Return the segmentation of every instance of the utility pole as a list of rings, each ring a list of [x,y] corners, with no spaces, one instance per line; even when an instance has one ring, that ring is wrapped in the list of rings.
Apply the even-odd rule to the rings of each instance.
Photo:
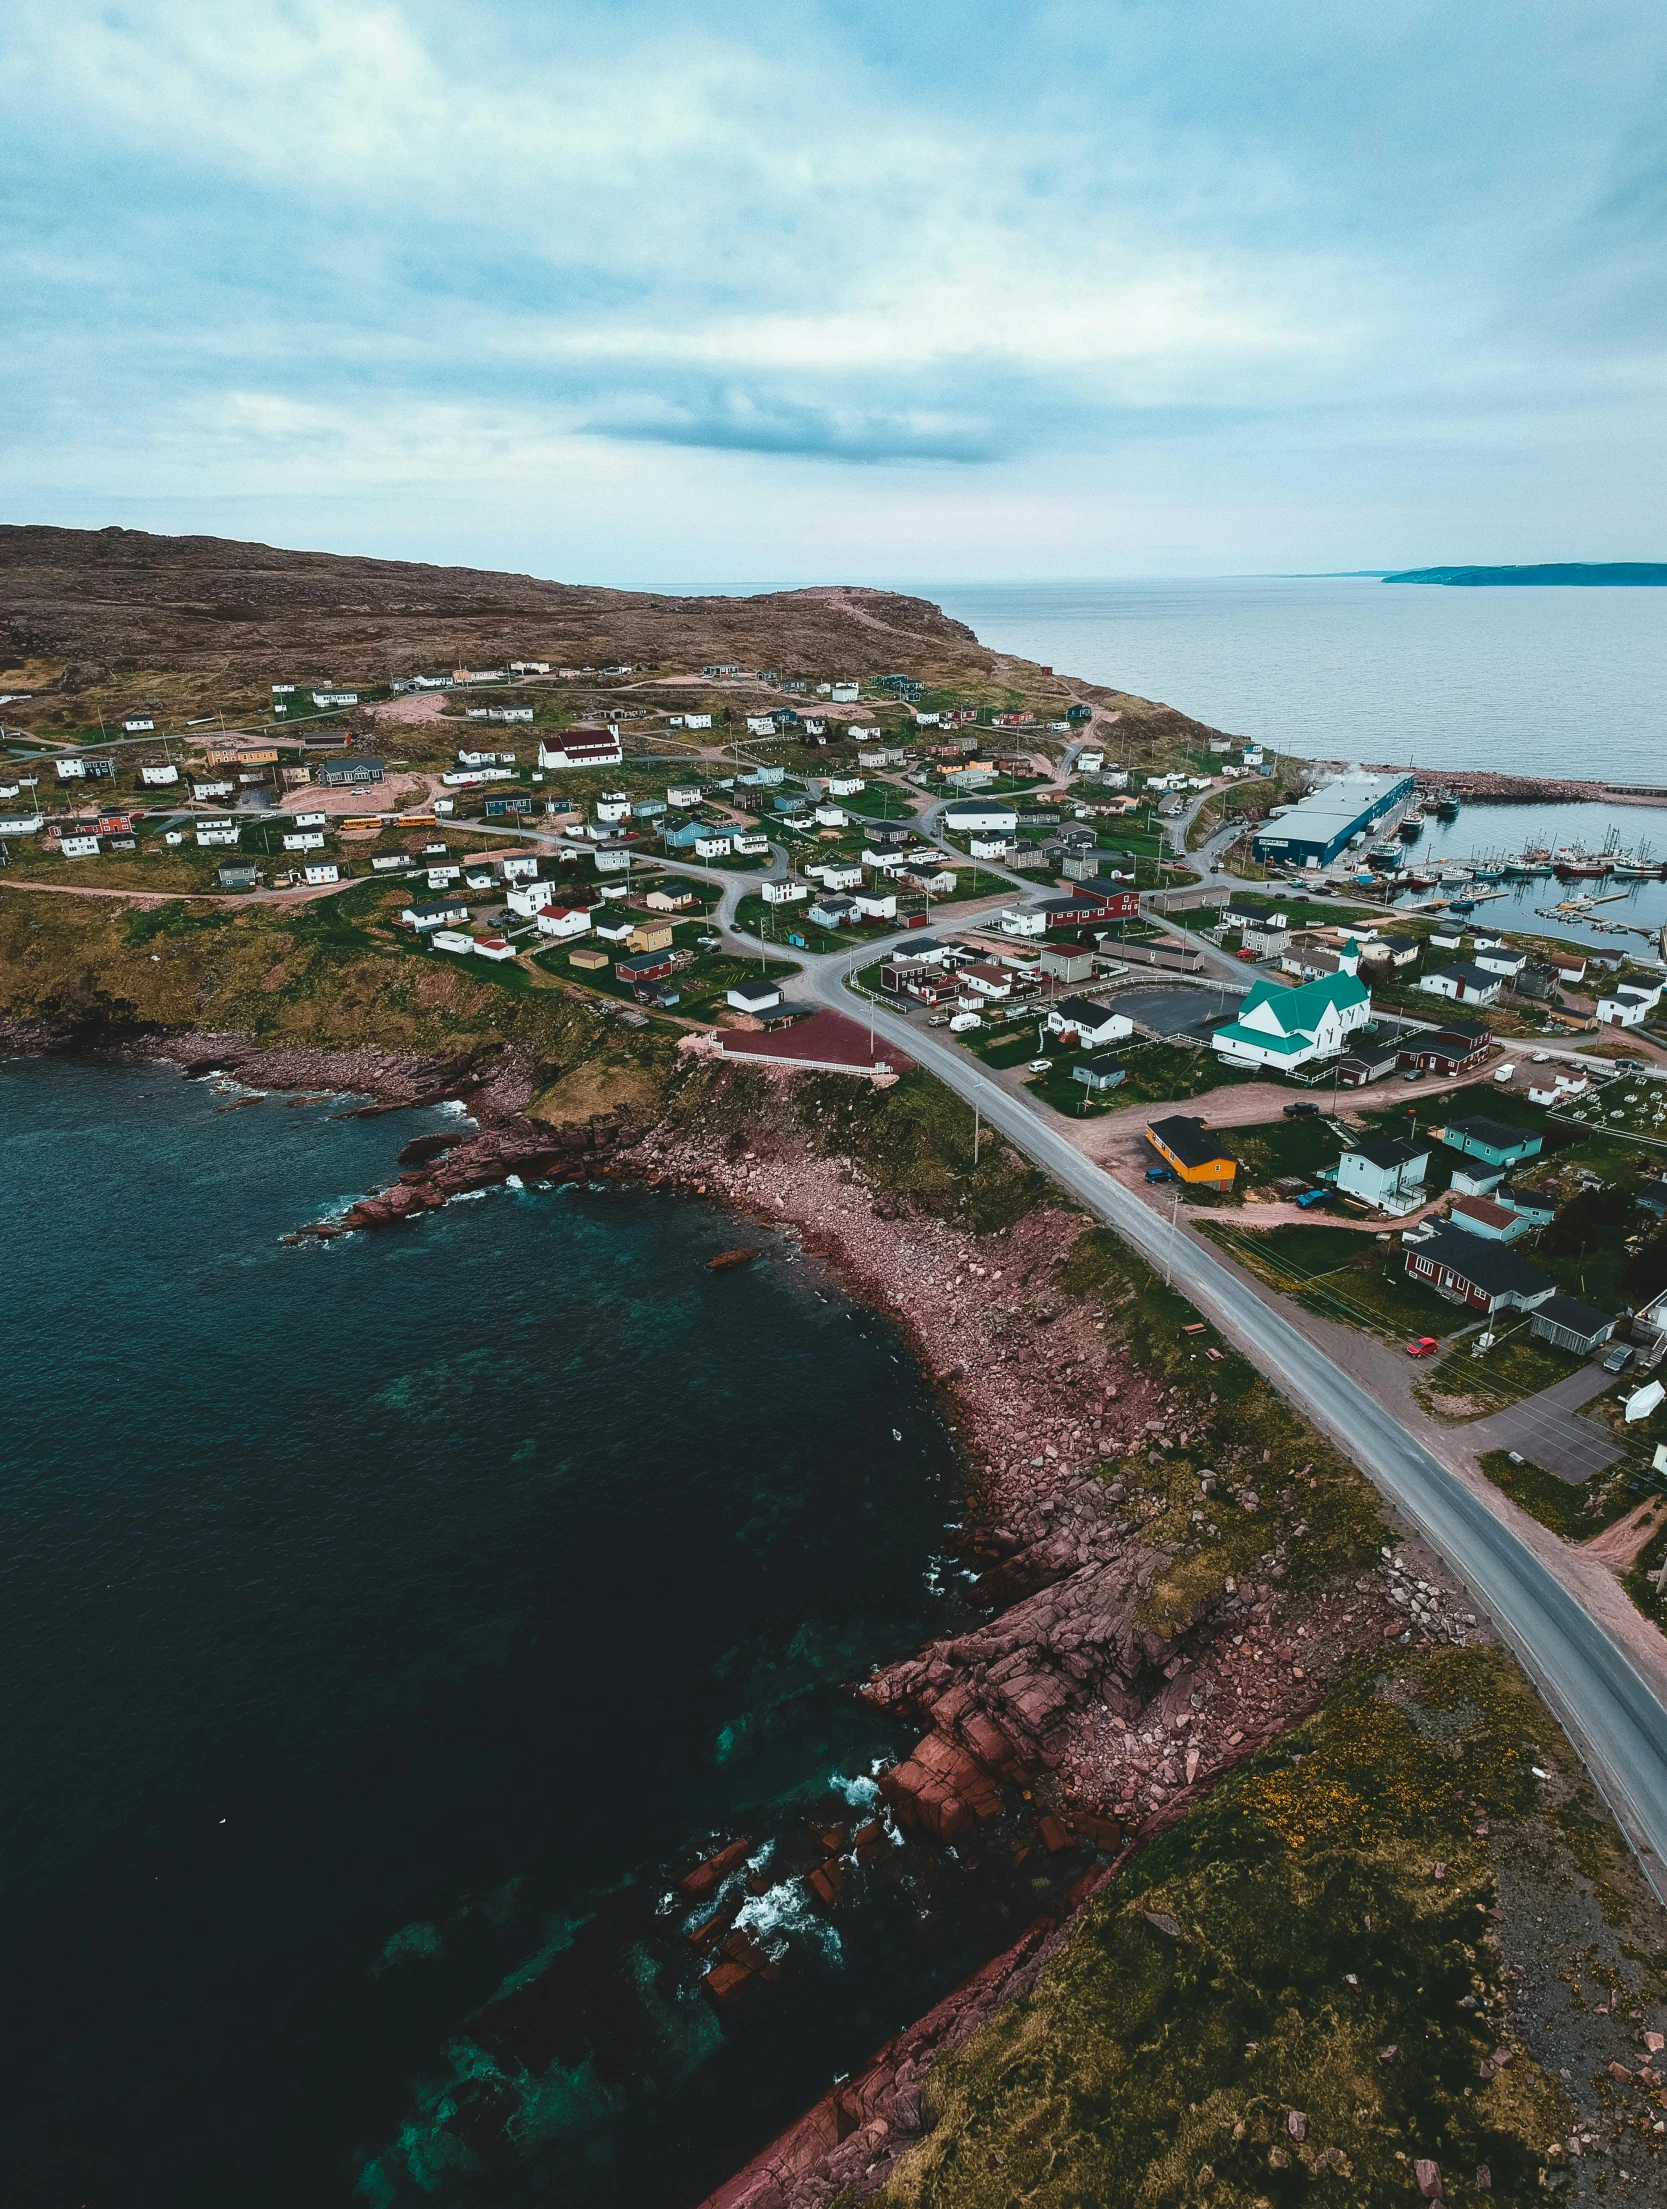
[[[980,1109],[975,1104],[974,1165],[974,1171],[976,1172],[979,1160],[981,1121]]]
[[[1166,1246],[1165,1287],[1171,1286],[1174,1246],[1178,1225],[1179,1183],[1177,1182],[1172,1201],[1171,1234]]]

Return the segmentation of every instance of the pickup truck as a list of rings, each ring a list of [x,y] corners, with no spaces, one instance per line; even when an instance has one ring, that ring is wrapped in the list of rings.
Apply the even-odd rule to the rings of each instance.
[[[1321,1108],[1312,1100],[1289,1103],[1283,1109],[1283,1116],[1289,1119],[1317,1116]]]

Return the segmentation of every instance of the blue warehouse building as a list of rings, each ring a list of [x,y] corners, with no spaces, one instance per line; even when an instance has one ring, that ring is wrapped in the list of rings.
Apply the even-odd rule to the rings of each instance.
[[[1397,775],[1352,774],[1328,784],[1267,823],[1254,839],[1254,856],[1259,862],[1300,866],[1327,866],[1345,850],[1353,837],[1367,831],[1409,797],[1415,788],[1415,777],[1410,771]]]

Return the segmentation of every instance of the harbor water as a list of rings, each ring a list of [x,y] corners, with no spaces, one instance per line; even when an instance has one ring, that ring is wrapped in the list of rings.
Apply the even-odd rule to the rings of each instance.
[[[615,1188],[494,1190],[392,1232],[291,1249],[280,1238],[389,1178],[400,1142],[447,1124],[441,1112],[340,1120],[341,1101],[253,1104],[167,1069],[18,1060],[0,1065],[1,1340],[6,1350],[0,1625],[7,1692],[0,1844],[9,1931],[0,2114],[0,2196],[15,2209],[526,2203],[684,2209],[1016,1932],[1038,1907],[1036,1866],[925,1855],[884,1828],[881,1857],[831,1918],[808,1910],[801,1876],[824,1828],[876,1819],[875,1769],[903,1745],[848,1684],[967,1617],[953,1439],[899,1340],[794,1247],[692,1199]],[[748,1838],[744,1924],[781,1964],[756,2014],[719,2017],[676,1878],[734,1835]],[[705,1261],[741,1241],[764,1246],[755,1265],[711,1273]]]
[[[1306,757],[1667,785],[1667,589],[1395,586],[1358,576],[1230,578],[942,587],[913,584],[974,628],[983,643],[1055,666],[1061,672],[1159,699],[1206,723]]]

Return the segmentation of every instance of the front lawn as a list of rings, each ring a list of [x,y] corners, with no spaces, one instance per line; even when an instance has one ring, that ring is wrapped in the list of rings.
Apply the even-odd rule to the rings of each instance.
[[[1488,1480],[1549,1529],[1571,1542],[1587,1541],[1642,1500],[1629,1480],[1607,1472],[1582,1483],[1569,1483],[1529,1462],[1513,1465],[1506,1451],[1485,1452],[1477,1461]]]
[[[1230,1143],[1241,1164],[1236,1186],[1257,1187],[1283,1178],[1301,1177],[1315,1182],[1324,1171],[1335,1165],[1347,1146],[1334,1127],[1318,1114],[1289,1120],[1283,1119],[1232,1129]]]
[[[1331,1225],[1290,1224],[1259,1232],[1224,1223],[1203,1228],[1231,1255],[1261,1279],[1318,1314],[1401,1343],[1427,1334],[1440,1339],[1475,1316],[1449,1304],[1407,1276],[1399,1237],[1380,1240],[1376,1232]]]

